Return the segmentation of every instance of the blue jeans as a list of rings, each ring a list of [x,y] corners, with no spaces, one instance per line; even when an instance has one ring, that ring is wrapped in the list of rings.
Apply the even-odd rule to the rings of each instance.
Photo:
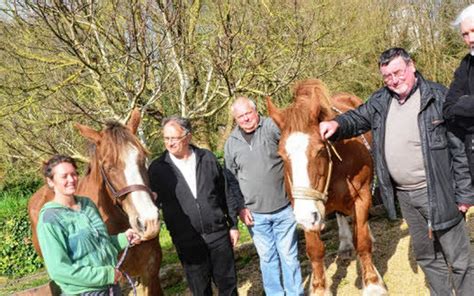
[[[298,259],[297,236],[296,228],[297,224],[291,206],[288,206],[275,212],[266,214],[251,212],[255,223],[248,229],[251,235],[259,256],[264,288],[266,295],[272,296],[287,295],[304,295],[300,264]],[[283,287],[281,281],[281,272],[283,280]]]

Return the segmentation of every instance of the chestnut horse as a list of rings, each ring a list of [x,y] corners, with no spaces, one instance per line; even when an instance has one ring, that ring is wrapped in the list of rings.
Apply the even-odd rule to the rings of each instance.
[[[159,272],[162,254],[157,235],[160,227],[158,212],[153,200],[153,195],[148,185],[148,178],[145,165],[147,152],[135,136],[140,120],[140,112],[136,108],[132,113],[131,117],[126,126],[116,122],[108,122],[105,129],[101,131],[96,131],[84,125],[76,124],[77,128],[82,136],[89,140],[93,145],[90,157],[89,169],[87,175],[80,179],[76,194],[89,197],[97,206],[110,234],[115,234],[122,232],[131,227],[140,233],[143,238],[154,238],[131,248],[120,268],[132,277],[139,277],[141,284],[138,291],[139,295],[162,295],[159,279]],[[54,197],[54,193],[45,185],[36,192],[31,198],[28,205],[29,214],[32,225],[33,241],[35,249],[41,254],[36,234],[36,229],[39,212],[42,206]]]
[[[277,109],[269,98],[267,98],[268,113],[281,130],[281,138],[279,144],[279,152],[284,162],[285,186],[293,206],[296,220],[304,228],[307,254],[311,262],[313,271],[310,289],[311,295],[326,295],[330,293],[326,278],[323,258],[325,250],[320,234],[324,226],[325,215],[335,212],[352,217],[354,238],[353,242],[360,261],[364,290],[363,295],[383,295],[387,293],[384,283],[372,261],[372,241],[368,223],[368,214],[372,199],[371,192],[371,183],[373,175],[373,165],[370,153],[360,137],[336,142],[333,147],[322,140],[319,131],[319,122],[333,119],[338,112],[343,112],[356,107],[363,102],[357,97],[343,94],[330,98],[326,86],[320,80],[305,80],[296,84],[293,90],[294,102],[284,110]],[[371,140],[370,133],[363,136],[369,144]],[[353,243],[346,243],[343,247],[341,242],[340,251]],[[338,218],[338,224],[346,220]],[[340,227],[348,224],[344,222]]]

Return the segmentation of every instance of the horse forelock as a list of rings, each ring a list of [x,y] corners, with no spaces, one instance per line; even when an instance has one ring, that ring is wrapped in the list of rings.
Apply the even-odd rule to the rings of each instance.
[[[305,104],[295,102],[287,108],[284,112],[285,124],[285,131],[289,134],[299,131],[300,132],[307,132],[316,122],[311,116],[310,112]]]
[[[100,164],[104,159],[102,158],[107,157],[111,162],[116,163],[120,160],[122,151],[128,151],[129,146],[136,148],[139,154],[141,154],[145,157],[149,155],[148,150],[142,145],[138,139],[127,127],[116,121],[110,121],[106,123],[106,127],[101,131],[100,154],[96,143],[90,143],[88,147],[88,151],[90,162],[85,175],[88,175],[94,171],[94,168],[98,170]],[[99,178],[99,174],[95,175]]]
[[[108,149],[107,153],[110,158],[115,162],[119,160],[122,151],[126,151],[126,150],[130,145],[136,148],[139,153],[143,153],[145,156],[148,155],[148,152],[143,146],[135,135],[125,126],[118,122],[114,121],[110,121],[106,123],[106,127],[103,131],[102,145],[107,149]]]
[[[296,83],[293,88],[293,92],[294,102],[298,102],[306,104],[306,109],[314,104],[319,104],[319,114],[316,114],[318,121],[325,120],[334,116],[334,112],[331,108],[331,104],[330,93],[327,87],[321,80],[315,79],[307,79]]]

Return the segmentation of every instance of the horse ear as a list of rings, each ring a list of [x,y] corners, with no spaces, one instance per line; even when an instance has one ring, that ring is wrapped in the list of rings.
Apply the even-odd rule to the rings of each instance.
[[[127,127],[130,129],[133,134],[136,134],[139,125],[141,120],[141,114],[139,108],[134,108],[132,111],[130,118],[127,123]]]
[[[269,115],[280,129],[280,130],[284,129],[284,125],[283,114],[273,103],[270,96],[267,96],[266,99],[267,107]]]
[[[95,143],[97,143],[100,141],[101,137],[100,132],[99,132],[84,125],[82,125],[78,123],[77,123],[74,125],[76,129],[78,129],[80,134],[84,137],[90,140]]]

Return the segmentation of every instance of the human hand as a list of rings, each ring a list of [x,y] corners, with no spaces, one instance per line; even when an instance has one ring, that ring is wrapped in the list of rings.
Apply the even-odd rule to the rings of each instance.
[[[335,133],[339,126],[338,122],[333,120],[329,121],[323,121],[319,123],[320,134],[323,140],[327,140],[329,138]]]
[[[141,243],[142,241],[140,235],[134,230],[130,228],[126,230],[125,233],[126,236],[128,241],[129,241],[130,245],[137,245]]]
[[[116,284],[121,280],[123,276],[122,272],[118,269],[114,269],[114,284]]]
[[[248,208],[244,208],[239,211],[239,216],[242,222],[247,226],[253,226],[253,224],[254,224],[252,215],[249,209]]]
[[[459,211],[463,213],[463,214],[467,213],[467,212],[471,206],[472,205],[461,203],[459,203],[458,206]]]
[[[231,242],[233,247],[235,248],[237,245],[240,235],[240,233],[238,229],[230,229],[229,233]]]

